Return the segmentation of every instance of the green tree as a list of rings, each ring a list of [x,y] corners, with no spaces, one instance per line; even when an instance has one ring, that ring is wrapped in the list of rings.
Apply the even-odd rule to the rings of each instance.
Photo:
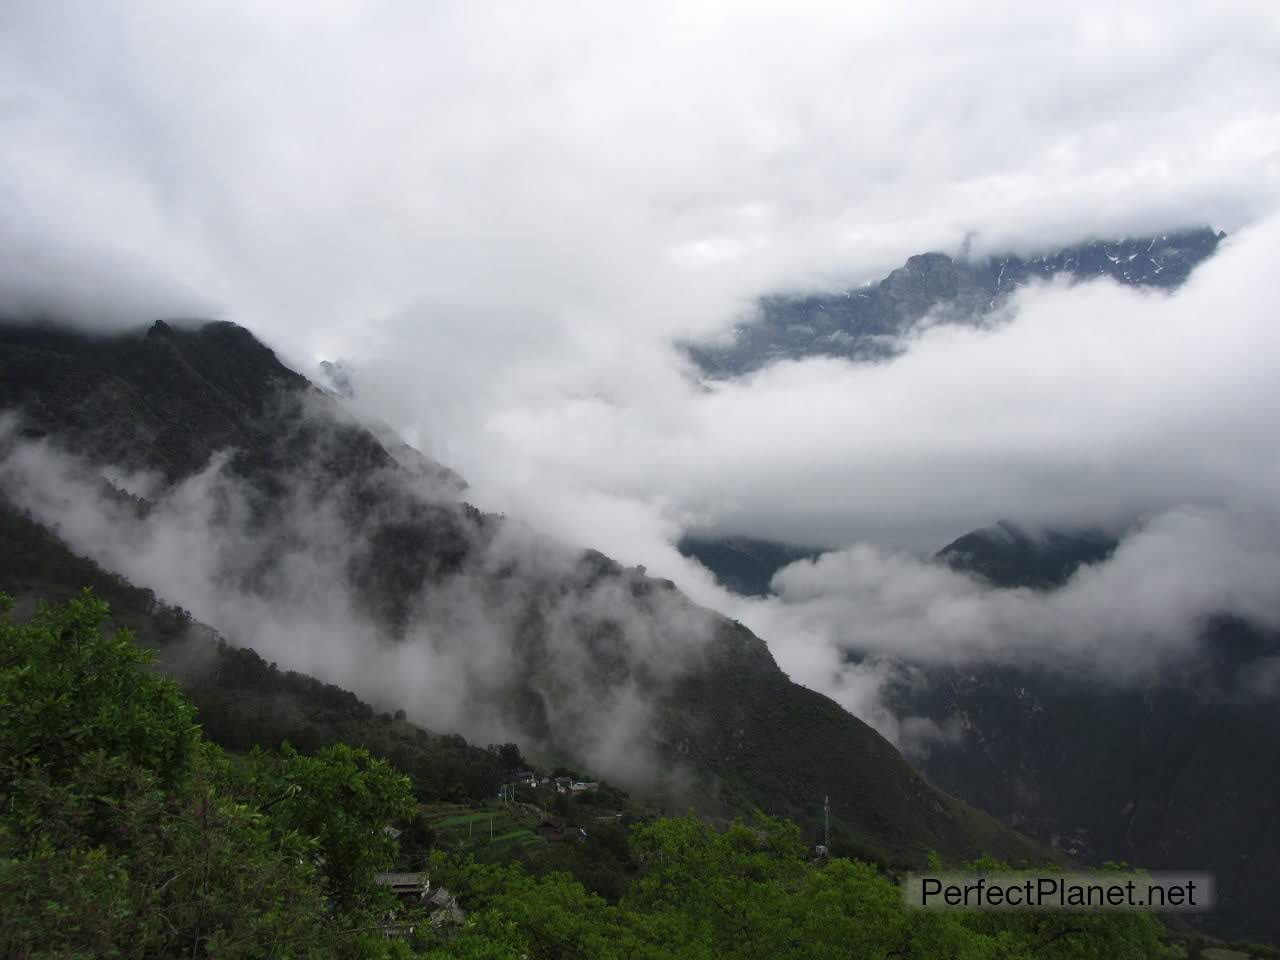
[[[389,836],[363,828],[389,812],[405,810],[405,778],[360,751],[333,750],[318,758],[284,757],[285,781],[305,797],[327,797],[343,809],[336,816],[320,817],[300,798],[275,816],[227,788],[240,778],[220,749],[202,740],[191,708],[171,682],[145,669],[148,658],[125,633],[103,631],[108,608],[87,594],[58,607],[43,606],[28,624],[11,622],[7,598],[0,597],[0,831],[0,956],[25,958],[180,957],[254,958],[369,957],[404,954],[406,947],[383,936],[380,911],[335,909],[325,892],[333,880],[313,864],[363,878],[388,855]],[[282,829],[278,817],[292,814],[304,828]]]
[[[343,911],[385,903],[373,875],[394,863],[398,846],[386,828],[397,822],[411,822],[417,811],[410,780],[387,763],[374,757],[366,750],[336,743],[308,757],[285,744],[277,756],[255,751],[250,760],[256,797],[279,836],[303,835],[314,840],[314,859],[323,876],[326,890]]]
[[[311,867],[299,858],[303,844],[274,841],[260,814],[221,795],[216,785],[221,753],[201,741],[190,709],[171,682],[143,669],[147,659],[124,632],[109,634],[100,629],[108,610],[87,595],[59,607],[43,607],[29,624],[0,621],[0,910],[0,956],[34,957],[187,956],[321,956],[328,924],[327,909]]]
[[[0,627],[0,760],[8,777],[35,763],[55,776],[73,766],[88,752],[99,749],[150,770],[165,783],[176,783],[188,769],[199,735],[193,711],[173,682],[141,669],[150,659],[124,630],[109,635],[98,628],[107,620],[108,606],[87,592],[59,607],[42,605],[31,622],[19,626],[9,621],[10,600],[3,598]]]
[[[448,875],[474,911],[464,932],[434,956],[492,957],[518,955],[536,959],[558,957],[777,960],[1036,960],[1040,958],[1168,957],[1158,922],[1148,916],[928,912],[906,910],[899,887],[870,864],[841,859],[810,861],[795,824],[759,816],[719,832],[695,817],[651,822],[635,829],[631,847],[643,870],[616,906],[611,906],[563,874],[532,879],[517,868],[435,863],[432,871]]]

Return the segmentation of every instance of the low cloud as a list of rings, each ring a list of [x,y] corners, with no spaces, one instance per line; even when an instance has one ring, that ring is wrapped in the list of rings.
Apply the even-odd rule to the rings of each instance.
[[[507,411],[482,437],[489,449],[521,470],[518,483],[503,486],[495,463],[485,460],[476,486],[529,517],[555,508],[540,507],[540,491],[558,487],[604,491],[650,505],[680,527],[693,521],[721,532],[837,547],[863,540],[926,551],[1005,516],[1033,526],[1119,526],[1177,506],[1264,502],[1280,463],[1270,436],[1279,410],[1269,360],[1280,345],[1280,329],[1272,322],[1269,265],[1280,223],[1273,221],[1233,238],[1174,295],[1131,290],[1106,281],[1029,288],[1014,299],[1007,317],[986,327],[933,326],[918,333],[904,355],[890,363],[856,365],[832,358],[779,363],[747,379],[703,389],[662,380],[661,399],[595,397]]]
[[[656,705],[675,680],[698,662],[714,626],[711,615],[633,572],[585,565],[580,552],[508,521],[475,541],[471,558],[458,573],[438,578],[409,598],[409,615],[396,630],[371,610],[351,574],[381,522],[396,518],[377,515],[353,530],[340,493],[301,470],[265,522],[252,505],[258,495],[229,467],[230,451],[214,457],[201,472],[171,487],[148,487],[154,499],[142,510],[124,498],[103,495],[103,470],[47,443],[18,440],[12,418],[0,436],[0,490],[56,530],[73,548],[191,613],[237,643],[252,647],[269,660],[341,685],[386,709],[404,708],[411,718],[435,730],[456,731],[479,743],[515,740],[534,757],[573,760],[619,781],[654,789],[678,787],[681,771],[659,768]],[[146,479],[106,472],[134,488]]]
[[[1201,635],[1210,617],[1229,614],[1270,629],[1280,629],[1280,547],[1280,512],[1235,513],[1220,509],[1177,509],[1155,516],[1125,537],[1109,559],[1081,567],[1060,589],[997,588],[976,577],[913,555],[864,544],[785,567],[773,579],[777,597],[742,605],[740,616],[763,635],[785,639],[773,644],[783,666],[799,681],[831,695],[902,743],[941,733],[912,728],[913,718],[891,717],[881,702],[882,685],[889,680],[912,684],[911,666],[952,666],[971,669],[993,664],[1064,671],[1097,685],[1145,687],[1159,682],[1201,652]]]
[[[1142,649],[1115,636],[1152,636],[1151,650],[1177,653],[1194,619],[1215,603],[1271,618],[1258,583],[1275,568],[1253,533],[1276,529],[1272,497],[1279,481],[1272,262],[1280,235],[1280,21],[1267,1],[1192,5],[879,4],[650,4],[630,10],[552,3],[527,8],[470,4],[50,4],[18,0],[0,11],[0,314],[52,314],[99,330],[199,312],[242,322],[307,374],[321,358],[347,360],[359,409],[463,474],[474,503],[675,580],[697,601],[738,616],[760,633],[792,675],[874,718],[881,658],[1059,656],[1141,663]],[[1045,251],[1090,236],[1152,232],[1204,223],[1229,231],[1224,248],[1173,296],[1099,284],[1026,288],[991,326],[920,329],[894,362],[860,367],[829,359],[780,364],[734,384],[699,384],[671,344],[680,337],[722,334],[766,291],[837,290],[876,278],[922,250]],[[235,507],[215,464],[136,529],[94,526],[98,502],[66,488],[54,508],[80,544],[215,621],[227,619],[284,662],[325,672],[373,670],[389,686],[429,672],[442,678],[418,706],[427,722],[457,714],[456,692],[491,668],[485,609],[428,610],[427,623],[453,616],[476,640],[465,683],[433,661],[435,634],[390,651],[329,584],[345,548],[319,535],[288,561],[288,615],[222,582],[254,556],[233,525],[212,532],[205,504],[213,491]],[[1004,517],[1034,526],[1134,528],[1115,558],[1051,597],[993,591],[920,559],[958,535]],[[672,544],[689,526],[844,549],[779,576],[780,598],[754,604],[728,595]],[[328,525],[322,505],[298,501],[307,523]],[[846,643],[876,652],[856,665],[841,661]]]
[[[911,719],[888,715],[879,699],[883,683],[906,663],[1009,663],[1068,668],[1105,682],[1138,683],[1191,654],[1206,617],[1225,612],[1276,627],[1280,518],[1272,494],[1280,469],[1272,434],[1280,409],[1270,370],[1280,331],[1272,321],[1269,264],[1280,226],[1271,221],[1237,235],[1175,294],[1135,291],[1104,282],[1031,288],[1017,296],[1006,315],[981,328],[931,327],[918,331],[893,363],[859,366],[828,359],[779,364],[741,382],[688,390],[680,404],[684,418],[645,418],[632,406],[591,399],[512,420],[495,446],[523,468],[525,490],[567,492],[519,499],[515,507],[673,578],[699,600],[738,618],[768,640],[782,667],[905,744]],[[1124,539],[1110,561],[1080,571],[1065,588],[1051,593],[997,589],[928,561],[933,551],[955,537],[1001,517],[1035,528],[1109,527]],[[675,554],[672,533],[693,522],[725,532],[845,548],[783,570],[774,582],[778,597],[760,602],[725,595],[699,566]]]

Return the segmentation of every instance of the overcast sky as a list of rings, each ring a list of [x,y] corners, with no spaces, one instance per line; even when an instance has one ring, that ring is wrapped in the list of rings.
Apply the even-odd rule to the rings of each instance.
[[[214,315],[248,325],[308,375],[322,357],[347,362],[364,407],[467,476],[477,503],[677,579],[697,597],[724,608],[729,602],[669,546],[689,523],[796,541],[920,553],[1004,516],[1028,523],[1123,523],[1205,508],[1237,525],[1277,489],[1274,276],[1280,182],[1280,8],[1274,3],[768,3],[127,3],[9,0],[0,7],[0,309],[54,311],[94,326],[131,325],[158,315]],[[997,331],[932,330],[895,363],[870,369],[824,359],[784,365],[711,391],[690,381],[671,340],[727,331],[765,291],[836,289],[878,278],[913,253],[974,242],[975,252],[1050,249],[1085,237],[1143,233],[1205,223],[1232,235],[1222,252],[1172,299],[1097,285],[1027,290]],[[798,571],[787,582],[797,603],[813,600]],[[757,609],[755,624],[798,632]]]

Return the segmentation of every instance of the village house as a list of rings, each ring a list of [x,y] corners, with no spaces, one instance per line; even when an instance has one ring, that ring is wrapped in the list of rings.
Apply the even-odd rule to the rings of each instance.
[[[576,841],[580,842],[587,838],[587,834],[584,828],[579,825],[565,823],[561,821],[548,819],[539,824],[535,829],[536,834],[550,842]]]
[[[425,895],[428,882],[424,874],[418,873],[380,873],[375,875],[375,882],[390,889],[402,902],[409,903],[421,900]]]
[[[429,921],[435,927],[461,925],[465,919],[465,913],[457,903],[457,899],[442,886],[431,889],[429,876],[421,873],[380,873],[375,875],[375,882],[388,888],[406,905],[422,905],[426,910]]]
[[[439,886],[425,900],[428,911],[429,921],[433,927],[452,926],[461,926],[465,920],[465,913],[459,905],[456,898],[447,891],[443,886]]]

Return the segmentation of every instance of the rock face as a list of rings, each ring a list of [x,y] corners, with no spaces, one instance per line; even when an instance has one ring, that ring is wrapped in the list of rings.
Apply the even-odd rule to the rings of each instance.
[[[1002,256],[976,261],[935,253],[918,254],[876,284],[831,295],[765,297],[761,301],[758,321],[740,327],[729,345],[687,344],[684,348],[706,376],[716,378],[737,377],[779,360],[823,355],[871,362],[897,353],[899,338],[926,317],[932,322],[977,322],[999,307],[1014,290],[1032,281],[1064,277],[1077,281],[1106,276],[1124,285],[1171,289],[1185,281],[1194,267],[1212,255],[1225,235],[1201,228],[1156,236],[1091,242],[1039,257]]]
[[[351,419],[341,400],[288,369],[247,331],[230,324],[157,325],[133,334],[94,339],[59,328],[0,324],[0,412],[18,416],[21,435],[0,433],[0,487],[20,513],[44,496],[29,456],[20,470],[12,461],[25,436],[68,453],[90,474],[100,467],[148,471],[156,479],[141,498],[114,491],[127,510],[104,505],[127,537],[135,523],[199,515],[202,541],[188,540],[180,563],[200,562],[201,582],[234,591],[237,607],[212,602],[201,612],[186,595],[158,597],[189,608],[234,644],[245,640],[217,618],[261,608],[293,643],[305,646],[332,610],[356,615],[351,625],[376,637],[364,661],[411,643],[431,664],[448,665],[451,688],[475,729],[515,730],[528,754],[561,757],[666,797],[676,807],[723,815],[756,807],[815,823],[823,795],[831,794],[836,845],[901,864],[921,864],[930,849],[955,860],[987,852],[1013,860],[1043,856],[1044,849],[927,783],[886,740],[830,700],[790,682],[761,641],[740,625],[693,605],[671,585],[589,550],[579,554],[537,540],[426,483],[394,443]],[[0,552],[56,555],[58,510],[45,504],[35,521],[15,519]],[[323,675],[322,680],[356,687],[385,710],[420,707],[402,674],[392,692],[355,685],[368,664],[360,662],[351,675]],[[76,589],[84,573],[66,552],[28,589]],[[225,737],[237,736],[230,690],[210,699]],[[94,541],[81,548],[108,566],[119,545]],[[21,563],[0,568],[8,580],[22,579]],[[208,503],[177,500],[206,489]],[[643,771],[627,768],[642,754],[650,761]]]

